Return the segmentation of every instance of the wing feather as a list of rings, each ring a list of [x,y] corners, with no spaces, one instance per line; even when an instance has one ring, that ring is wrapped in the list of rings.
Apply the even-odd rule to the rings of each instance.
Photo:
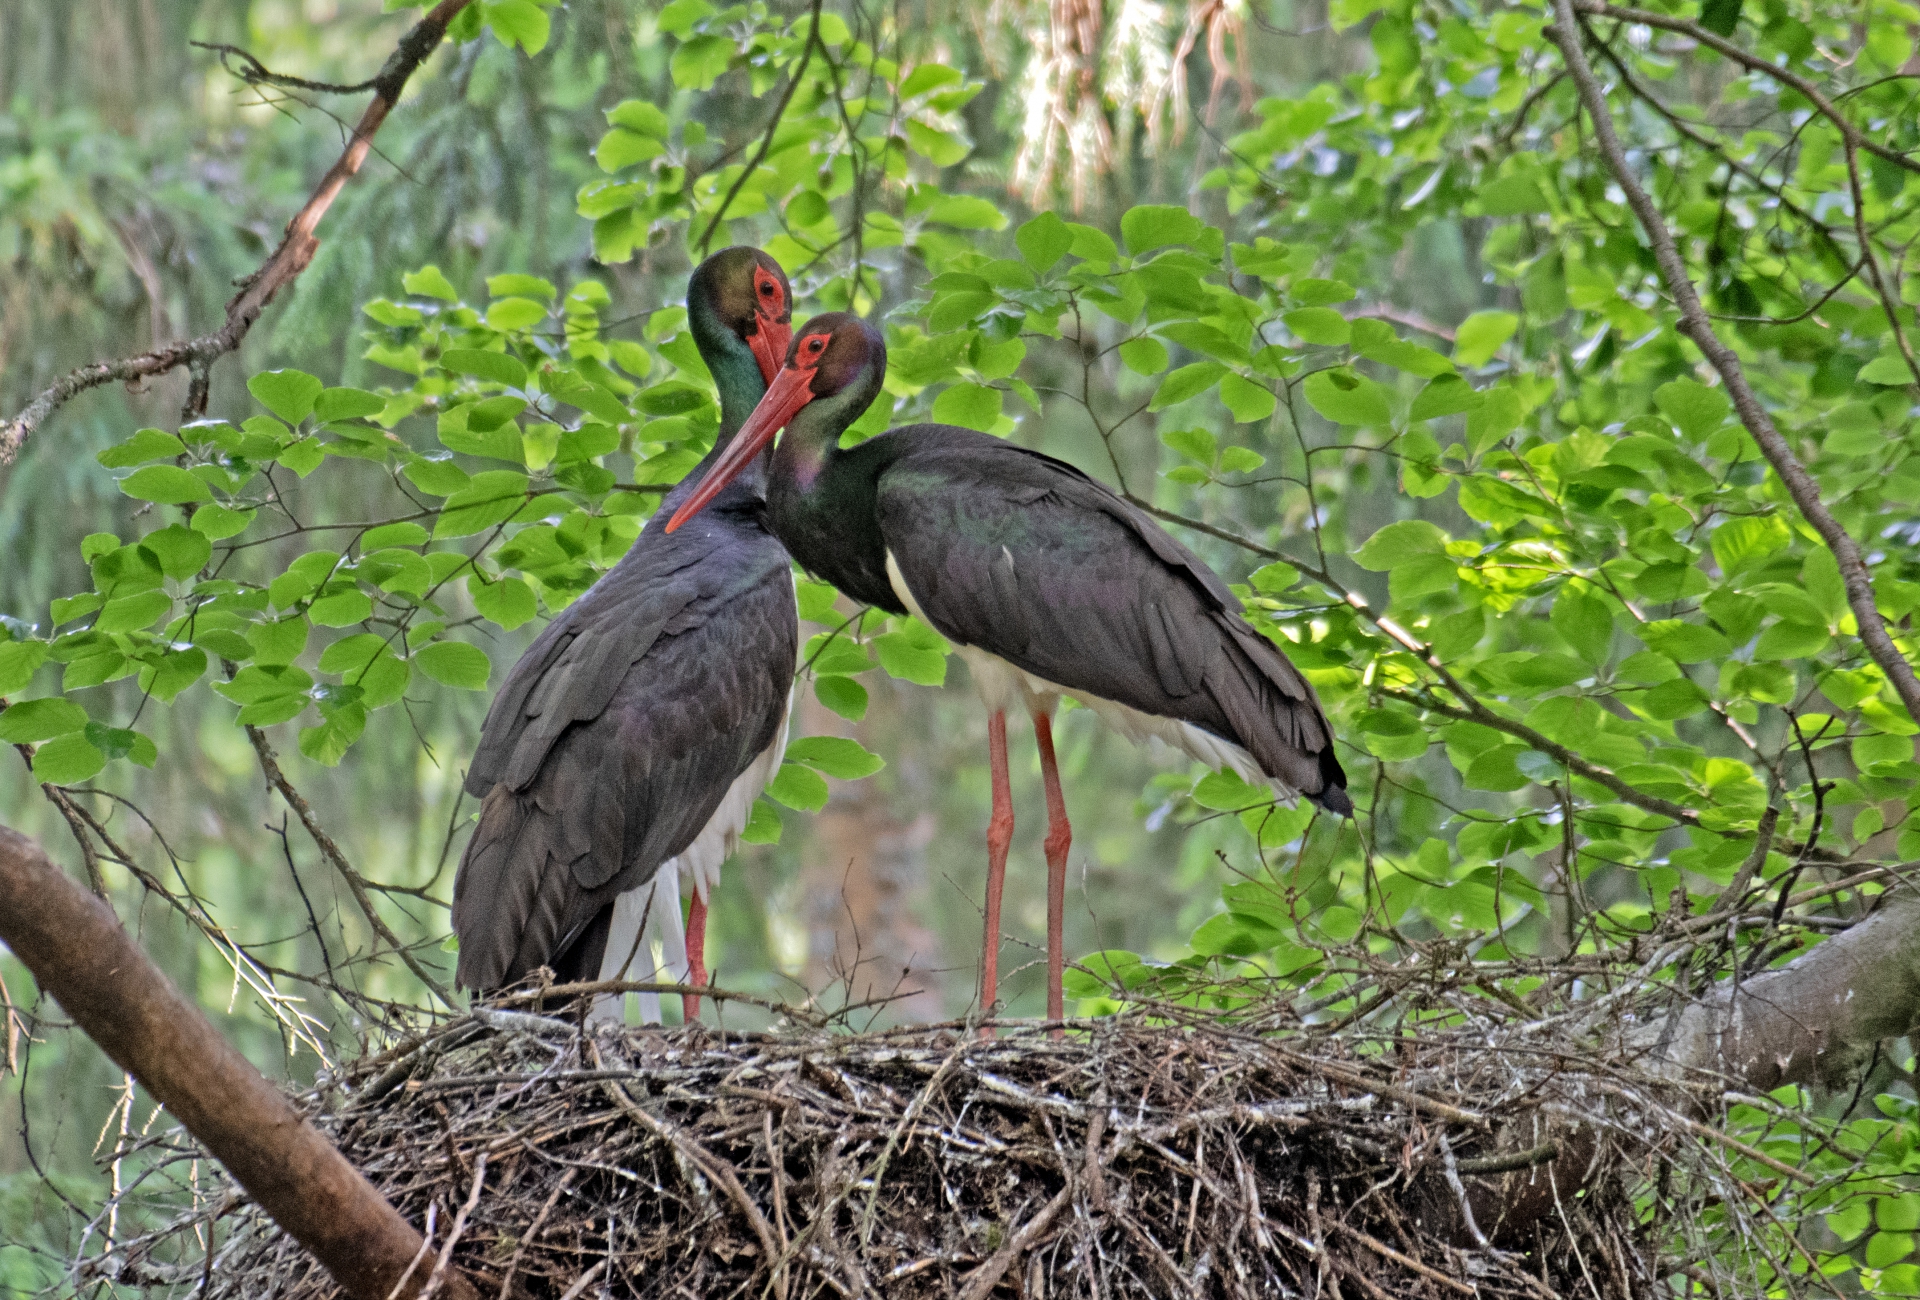
[[[510,676],[491,712],[467,784],[487,779],[482,814],[455,881],[454,924],[461,941],[460,983],[483,990],[513,983],[541,964],[584,963],[615,897],[644,883],[699,836],[736,778],[772,743],[785,712],[797,654],[798,626],[786,552],[756,525],[723,546],[701,537],[699,551],[672,564],[653,556],[629,569],[625,561],[550,626]],[[676,549],[648,536],[634,551]]]
[[[880,478],[877,513],[886,544],[917,602],[944,636],[988,651],[1045,680],[1149,714],[1187,722],[1246,749],[1270,777],[1310,795],[1342,803],[1345,777],[1332,755],[1332,731],[1309,684],[1274,645],[1245,622],[1239,602],[1216,574],[1143,512],[1071,466],[984,435],[941,427],[937,436],[920,435]]]

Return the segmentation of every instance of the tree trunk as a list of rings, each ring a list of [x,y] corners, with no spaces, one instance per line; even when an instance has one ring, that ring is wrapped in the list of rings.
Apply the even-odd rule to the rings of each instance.
[[[417,1296],[435,1267],[418,1232],[240,1055],[129,938],[112,909],[77,886],[29,838],[0,826],[0,937],[83,1030],[216,1156],[276,1223],[309,1250],[354,1300],[388,1300],[405,1274],[401,1296]],[[449,1272],[441,1288],[457,1300],[475,1300],[476,1294],[464,1277]]]

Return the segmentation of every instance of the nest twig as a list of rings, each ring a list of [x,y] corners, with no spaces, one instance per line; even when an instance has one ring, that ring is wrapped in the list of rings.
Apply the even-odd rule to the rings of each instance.
[[[843,1036],[821,1031],[721,1035],[703,1028],[587,1033],[578,1019],[485,1010],[444,1024],[347,1071],[311,1096],[316,1121],[414,1223],[442,1225],[430,1245],[492,1295],[574,1300],[583,1297],[1048,1296],[1147,1297],[1649,1297],[1659,1288],[1631,1191],[1654,1122],[1641,1092],[1586,1075],[1544,1044],[1432,1033],[1357,1052],[1354,1040],[1257,1034],[1123,1016],[1079,1026],[1064,1039],[1024,1024],[983,1042],[962,1026]],[[89,1261],[92,1276],[213,1296],[316,1298],[334,1295],[330,1281],[263,1217],[220,1190],[201,1189],[197,1205],[170,1224]],[[1578,1116],[1581,1185],[1523,1223],[1501,1217],[1511,1190],[1570,1176],[1551,1133],[1567,1131]]]

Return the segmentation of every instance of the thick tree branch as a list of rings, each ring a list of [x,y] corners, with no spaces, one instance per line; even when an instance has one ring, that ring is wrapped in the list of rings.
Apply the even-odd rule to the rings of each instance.
[[[1669,1058],[1678,1067],[1730,1077],[1760,1094],[1786,1084],[1839,1083],[1880,1040],[1904,1036],[1920,1026],[1920,887],[1897,882],[1872,916],[1785,966],[1748,979],[1723,983],[1680,1013],[1670,1030]],[[1649,1044],[1661,1035],[1650,1029]]]
[[[442,0],[405,35],[372,84],[375,93],[344,151],[288,226],[281,244],[228,304],[224,326],[214,333],[165,345],[134,357],[95,363],[72,371],[32,399],[15,418],[0,424],[0,464],[10,463],[41,424],[63,404],[80,393],[113,382],[130,382],[187,367],[191,376],[186,418],[204,415],[208,384],[207,370],[214,360],[236,350],[277,292],[291,284],[310,263],[319,245],[315,230],[347,182],[358,172],[371,148],[372,139],[397,102],[408,80],[444,38],[448,24],[471,0]]]
[[[0,938],[88,1035],[213,1153],[281,1227],[310,1250],[354,1300],[388,1300],[408,1263],[422,1248],[421,1235],[222,1036],[130,939],[110,907],[79,889],[29,838],[0,826]],[[476,1295],[464,1276],[444,1277],[443,1290],[463,1300]],[[417,1296],[421,1283],[397,1293]]]
[[[1871,580],[1859,548],[1821,499],[1818,485],[1792,451],[1748,381],[1737,355],[1715,333],[1669,227],[1626,159],[1602,89],[1585,54],[1572,0],[1553,0],[1556,20],[1546,31],[1561,50],[1593,127],[1595,143],[1646,234],[1663,279],[1681,314],[1676,329],[1692,341],[1720,375],[1735,410],[1805,517],[1828,545],[1841,572],[1862,643],[1893,686],[1911,717],[1920,720],[1920,681],[1892,638],[1877,608]],[[1847,140],[1871,147],[1809,83],[1794,86],[1839,123]],[[1589,12],[1680,29],[1677,21],[1637,10],[1584,6]],[[1701,29],[1687,34],[1716,42],[1720,39]],[[1766,64],[1766,70],[1785,79],[1788,75]],[[1893,154],[1906,165],[1914,165],[1902,155]]]

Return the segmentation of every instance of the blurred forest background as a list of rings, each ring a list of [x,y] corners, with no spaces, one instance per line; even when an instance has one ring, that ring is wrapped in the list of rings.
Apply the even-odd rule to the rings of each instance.
[[[1915,725],[1864,650],[1833,559],[1771,474],[1676,319],[1619,185],[1598,160],[1540,6],[1355,0],[923,0],[827,4],[817,47],[798,37],[808,5],[487,0],[493,33],[460,30],[423,68],[322,227],[317,260],[214,374],[209,416],[239,423],[265,405],[305,428],[246,380],[283,367],[390,399],[380,427],[327,424],[328,471],[277,480],[308,529],[408,510],[398,480],[344,461],[442,454],[418,404],[440,402],[439,443],[558,480],[605,563],[619,550],[611,482],[690,462],[653,420],[586,469],[515,435],[503,457],[445,412],[492,388],[429,364],[440,345],[560,357],[540,331],[564,314],[637,382],[575,349],[640,409],[695,371],[670,336],[700,228],[766,126],[774,87],[805,72],[790,131],[714,239],[765,244],[794,272],[802,313],[850,303],[888,321],[895,422],[931,414],[1003,433],[1149,499],[1248,600],[1327,698],[1362,815],[1357,824],[1249,808],[1255,793],[1067,713],[1059,733],[1074,840],[1067,940],[1131,985],[1149,969],[1317,986],[1316,1010],[1345,1017],[1363,983],[1324,957],[1337,944],[1392,958],[1626,955],[1649,929],[1764,889],[1763,924],[1728,938],[1704,978],[1784,960],[1859,915],[1890,860],[1920,857]],[[1627,148],[1766,403],[1866,557],[1897,638],[1920,597],[1912,400],[1916,212],[1913,5],[1714,0],[1596,14],[1596,53]],[[75,366],[210,329],[341,148],[362,99],[245,85],[202,43],[239,46],[279,73],[340,83],[372,76],[419,10],[396,0],[0,0],[0,414]],[[101,882],[144,944],[270,1075],[305,1080],[427,987],[373,939],[351,892],[271,791],[228,699],[198,688],[166,701],[67,664],[91,719],[151,735],[159,761],[113,762],[85,804],[176,903],[104,860]],[[795,734],[851,736],[886,762],[728,865],[713,914],[708,960],[722,986],[829,1006],[876,999],[875,1023],[964,1015],[974,992],[988,799],[984,717],[957,662],[937,690],[867,671],[864,717],[801,688]],[[285,721],[266,732],[421,970],[448,976],[445,900],[474,807],[459,785],[490,695],[419,679],[329,767]],[[101,583],[105,557],[170,516],[167,496],[135,499],[95,457],[146,427],[176,429],[187,378],[174,373],[137,392],[102,387],[67,404],[0,473],[0,675],[41,669],[50,603]],[[80,1036],[10,1017],[0,1097],[0,1289],[56,1286],[86,1211],[124,1171],[97,1158],[149,1119],[127,1082]],[[1015,838],[1002,983],[1014,1015],[1039,1011],[1043,813],[1031,734],[1014,729]],[[1910,1222],[1849,1209],[1811,1247],[1889,1293],[1918,1288]],[[1920,1141],[1908,1051],[1875,1062],[1868,1144],[1900,1170]],[[82,871],[71,828],[24,762],[0,764],[0,817]],[[456,602],[448,620],[503,673],[540,625]],[[1868,155],[1763,69],[1776,61],[1822,82],[1884,149]],[[261,586],[316,542],[231,532]],[[555,604],[566,574],[511,540],[493,556]],[[1774,849],[1736,879],[1768,806],[1781,817]],[[1706,57],[1715,33],[1762,52],[1746,67]],[[0,961],[15,1003],[45,1017],[18,965]],[[1083,979],[1081,1010],[1111,1009]]]

